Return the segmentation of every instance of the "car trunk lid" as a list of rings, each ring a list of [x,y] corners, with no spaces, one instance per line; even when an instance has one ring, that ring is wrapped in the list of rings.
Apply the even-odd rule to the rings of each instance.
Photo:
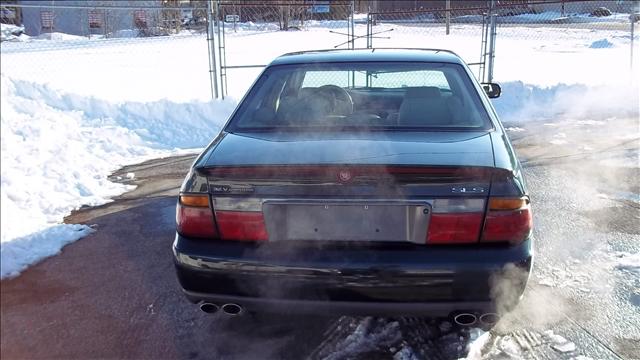
[[[226,134],[206,161],[198,170],[207,176],[216,221],[221,237],[234,240],[291,241],[318,240],[322,241],[395,242],[426,243],[430,237],[432,243],[478,242],[491,181],[493,162],[491,141],[487,132],[461,133],[349,134],[294,134],[288,133],[266,134]]]

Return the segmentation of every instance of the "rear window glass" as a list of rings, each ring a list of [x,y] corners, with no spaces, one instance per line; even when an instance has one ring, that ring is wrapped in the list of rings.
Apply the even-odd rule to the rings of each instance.
[[[489,118],[469,75],[461,65],[440,63],[405,63],[367,62],[363,63],[328,63],[274,66],[266,70],[250,91],[231,121],[227,130],[236,132],[246,130],[270,131],[287,130],[310,131],[331,128],[349,128],[393,131],[410,129],[475,130],[491,128]]]

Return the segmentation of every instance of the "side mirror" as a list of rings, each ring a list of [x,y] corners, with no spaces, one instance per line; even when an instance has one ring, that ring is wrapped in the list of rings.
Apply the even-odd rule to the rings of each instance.
[[[500,97],[501,93],[501,86],[496,83],[482,83],[482,86],[489,98],[496,98]]]

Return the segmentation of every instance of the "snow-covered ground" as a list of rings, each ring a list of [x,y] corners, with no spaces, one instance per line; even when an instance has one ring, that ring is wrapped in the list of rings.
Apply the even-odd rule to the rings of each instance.
[[[229,97],[223,101],[210,101],[206,35],[184,34],[167,37],[121,39],[88,39],[61,35],[47,39],[28,39],[18,42],[3,42],[1,46],[2,99],[1,110],[2,175],[1,180],[2,212],[1,277],[14,276],[31,263],[56,253],[66,244],[92,232],[87,226],[61,225],[63,217],[80,206],[101,204],[131,188],[106,180],[110,172],[124,165],[204,146],[211,140],[261,69],[228,70]],[[509,27],[498,33],[495,79],[503,85],[503,96],[493,103],[505,121],[524,121],[567,114],[577,118],[638,116],[638,89],[629,70],[629,37],[627,31]],[[256,24],[239,24],[237,32],[227,31],[227,63],[231,65],[266,64],[281,53],[317,48],[331,48],[346,40],[345,36],[329,33],[347,24],[315,22],[300,31],[279,32]],[[387,32],[388,39],[375,39],[373,45],[383,47],[436,47],[454,50],[470,63],[479,60],[480,26],[471,24],[454,24],[451,35],[445,37],[443,29],[380,23],[373,30]],[[365,34],[366,26],[358,23],[355,34]],[[356,47],[366,45],[363,39],[356,42]]]
[[[109,181],[106,176],[121,166],[153,158],[167,156],[205,145],[218,131],[222,122],[233,108],[232,102],[206,103],[202,102],[178,103],[162,100],[147,103],[131,102],[117,104],[94,98],[62,94],[44,85],[13,80],[3,74],[1,79],[2,139],[1,220],[2,226],[1,249],[2,277],[16,274],[27,265],[43,257],[57,253],[62,246],[91,232],[89,227],[77,225],[58,225],[70,211],[84,205],[99,205],[134,187]]]
[[[0,23],[0,41],[25,41],[29,40],[29,36],[25,35],[24,32],[25,31],[24,27],[15,25],[9,24]]]

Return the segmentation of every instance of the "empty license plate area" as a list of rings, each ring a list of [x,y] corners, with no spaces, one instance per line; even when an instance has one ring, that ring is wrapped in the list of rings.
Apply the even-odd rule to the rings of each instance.
[[[416,203],[376,203],[358,202],[330,203],[326,202],[316,203],[281,203],[268,201],[263,204],[263,210],[270,241],[289,240],[361,241],[396,241],[420,243],[425,243],[426,235],[431,214],[431,206],[428,202]]]

